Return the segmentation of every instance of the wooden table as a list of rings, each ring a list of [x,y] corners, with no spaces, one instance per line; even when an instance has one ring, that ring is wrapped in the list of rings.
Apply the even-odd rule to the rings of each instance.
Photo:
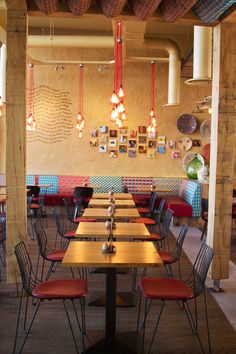
[[[132,194],[130,193],[114,193],[115,200],[116,199],[122,199],[120,200],[127,199],[133,199]],[[93,193],[93,198],[96,199],[107,199],[108,201],[108,193]]]
[[[108,220],[110,217],[109,213],[108,215],[108,210],[104,208],[86,208],[83,214],[83,218],[94,218],[102,220]],[[136,208],[119,208],[115,210],[115,212],[114,216],[115,220],[127,219],[132,218],[138,218],[141,216]]]
[[[116,254],[106,254],[101,252],[102,242],[71,242],[66,251],[62,264],[63,267],[101,267],[106,269],[106,319],[105,338],[91,347],[86,349],[84,353],[89,354],[108,353],[133,354],[136,352],[130,349],[124,344],[117,339],[116,334],[116,268],[123,267],[157,267],[162,266],[162,262],[153,242],[115,242],[116,250]]]
[[[92,198],[90,201],[88,206],[93,208],[95,207],[99,207],[108,208],[110,205],[110,201],[107,199],[96,199]],[[116,199],[115,202],[116,209],[117,208],[135,208],[135,204],[133,200],[130,199],[126,200],[120,200]]]
[[[145,238],[150,236],[150,234],[145,224],[139,223],[141,224],[131,223],[120,223],[116,222],[116,227],[113,231],[113,237],[116,238],[129,239],[135,237],[141,237]],[[106,223],[101,222],[97,223],[85,222],[81,222],[78,226],[78,227],[76,231],[76,237],[103,237],[108,238],[109,234],[109,229],[106,229],[105,224]]]

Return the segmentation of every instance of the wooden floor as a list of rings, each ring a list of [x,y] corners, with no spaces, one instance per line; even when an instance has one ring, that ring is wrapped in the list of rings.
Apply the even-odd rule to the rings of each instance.
[[[33,354],[74,354],[75,350],[62,303],[54,301],[43,303],[23,352]],[[182,354],[186,353],[197,354],[201,352],[199,345],[195,336],[193,336],[184,313],[180,308],[176,302],[167,304],[162,317],[158,333],[156,337],[152,352],[154,354],[161,353],[165,354],[176,353]],[[5,354],[12,353],[18,304],[18,300],[15,286],[7,285],[5,279],[5,270],[3,270],[0,285],[0,354]],[[212,343],[212,353],[217,354],[236,353],[236,337],[235,332],[214,300],[208,291],[209,315]],[[94,339],[97,335],[102,335],[104,331],[105,317],[104,308],[86,306],[86,316],[88,335],[86,342],[88,346]],[[134,332],[136,328],[137,306],[132,308],[117,308],[117,332]],[[87,303],[94,298],[95,291],[104,291],[105,287],[105,276],[102,274],[89,274],[88,279],[89,295]],[[157,312],[161,304],[157,302],[153,305],[147,327],[147,332],[145,344],[146,352],[148,346]],[[131,278],[130,274],[122,274],[118,276],[118,290],[123,291],[131,290]],[[199,322],[200,331],[202,339],[208,353],[206,345],[206,330],[204,318],[202,314],[203,304],[202,299],[199,299],[199,311],[200,315]],[[58,268],[56,273],[52,274],[52,278],[70,278],[71,274],[69,270]],[[52,243],[55,239],[55,228],[53,220],[50,218],[47,231]],[[187,257],[183,254],[182,266],[183,274],[187,275],[191,267]],[[35,240],[29,242],[29,247],[32,257],[36,259],[37,244]],[[125,342],[133,348],[136,346],[132,336],[132,338],[124,334]],[[149,271],[148,275],[159,276],[164,276],[161,269]],[[23,337],[21,332],[19,339],[21,341]],[[31,309],[35,306],[30,305]],[[138,349],[140,352],[140,344]]]

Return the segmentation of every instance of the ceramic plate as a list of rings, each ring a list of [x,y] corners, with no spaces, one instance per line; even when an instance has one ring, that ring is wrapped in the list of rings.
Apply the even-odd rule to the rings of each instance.
[[[210,140],[211,132],[211,120],[207,120],[203,121],[203,122],[200,127],[200,132],[202,137],[208,140]]]
[[[184,134],[190,134],[194,132],[197,128],[197,120],[195,116],[188,114],[184,114],[179,117],[177,121],[177,127],[180,132]]]
[[[189,153],[187,154],[186,154],[182,160],[182,166],[185,171],[186,171],[186,168],[190,161],[194,158],[196,154],[194,153]]]
[[[187,151],[191,149],[192,145],[192,141],[189,137],[185,136],[181,137],[181,138],[176,141],[178,141],[178,145],[179,149],[184,150],[182,151]]]
[[[202,150],[202,154],[205,159],[210,160],[210,144],[205,144],[207,145],[204,145]]]

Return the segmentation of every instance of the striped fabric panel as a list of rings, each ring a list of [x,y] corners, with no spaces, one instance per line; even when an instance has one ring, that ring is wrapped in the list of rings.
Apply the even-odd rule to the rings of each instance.
[[[0,174],[0,186],[5,186],[6,184],[6,175],[2,174]]]
[[[174,22],[180,18],[184,16],[185,12],[186,13],[196,4],[197,0],[162,0],[160,5],[159,8],[164,19],[169,22]]]
[[[192,9],[194,12],[202,21],[210,23],[213,22],[219,18],[232,4],[236,3],[236,0],[199,0],[196,4]]]
[[[192,212],[192,216],[195,217],[199,217],[201,212],[201,186],[198,182],[188,181],[187,186],[186,184],[184,199],[191,205],[193,209]]]
[[[150,194],[151,193],[146,194],[148,193],[141,192],[140,193],[139,188],[143,186],[148,186],[154,183],[154,178],[150,177],[123,177],[122,179],[123,185],[125,185],[127,186],[130,193],[135,194],[140,194],[149,196]]]
[[[46,191],[47,194],[57,194],[58,192],[58,176],[54,175],[39,175],[38,180],[38,184],[52,184],[52,187],[46,188],[48,189],[42,188],[40,188],[40,193],[44,193]]]
[[[90,178],[90,183],[93,185],[97,185],[101,186],[99,190],[97,191],[101,192],[105,192],[105,193],[109,191],[112,186],[114,188],[114,192],[118,193],[122,192],[122,177],[118,176],[93,176],[91,177]]]

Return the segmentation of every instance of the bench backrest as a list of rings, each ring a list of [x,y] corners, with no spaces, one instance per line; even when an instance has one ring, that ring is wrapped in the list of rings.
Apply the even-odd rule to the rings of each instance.
[[[192,181],[185,179],[183,179],[181,183],[181,184],[179,192],[179,196],[192,206],[192,216],[195,217],[199,217],[201,213],[201,185],[200,183],[196,181]]]

